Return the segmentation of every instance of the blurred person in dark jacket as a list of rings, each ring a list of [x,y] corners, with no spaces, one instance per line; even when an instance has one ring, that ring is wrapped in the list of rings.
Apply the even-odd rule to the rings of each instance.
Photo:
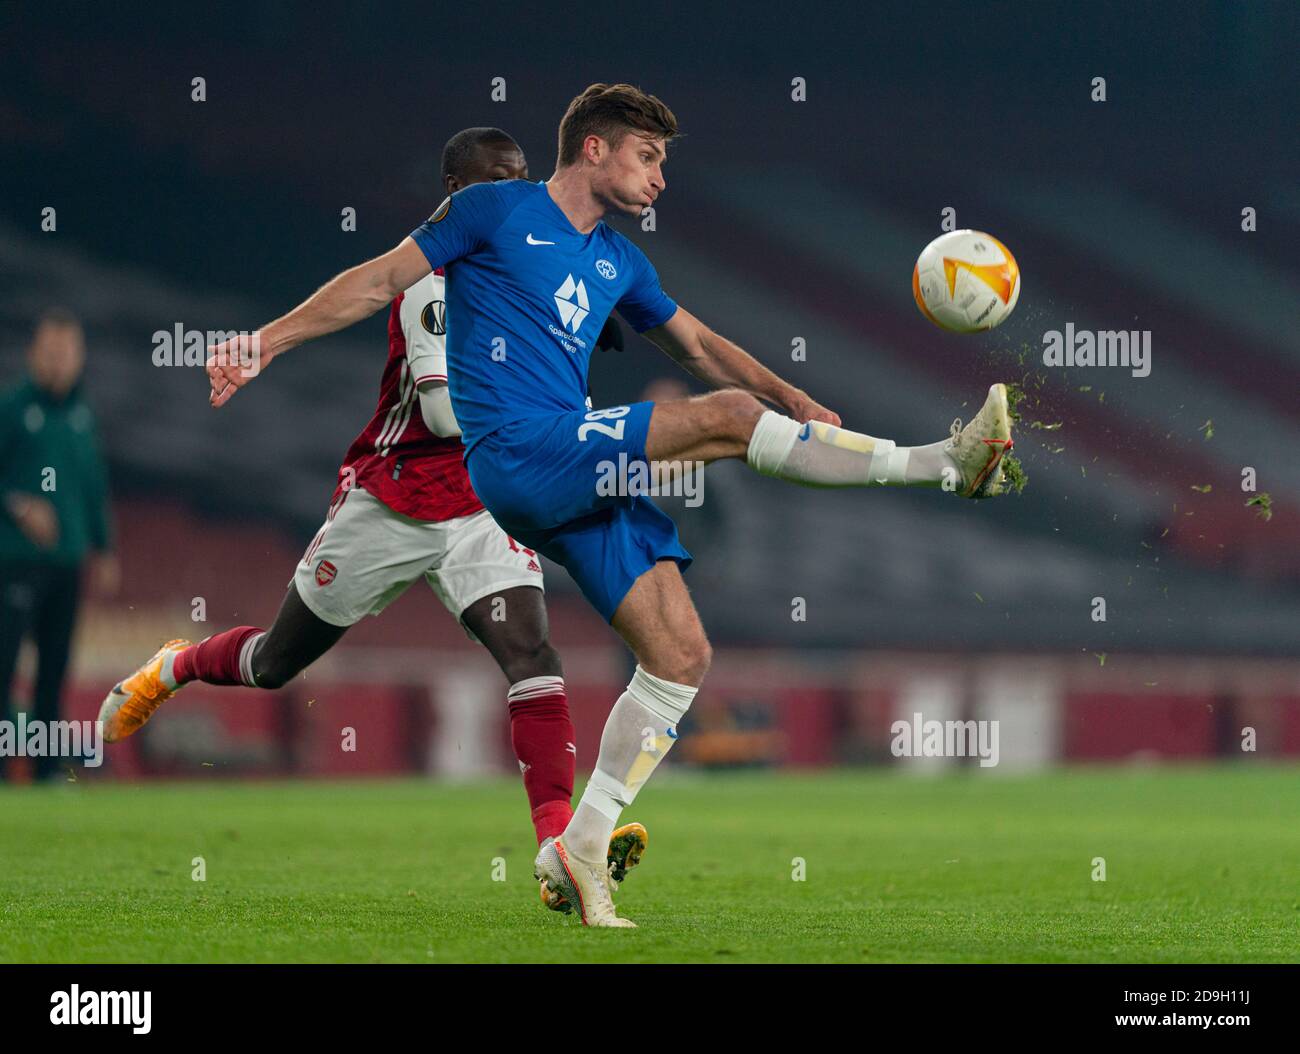
[[[117,591],[119,568],[111,549],[106,471],[96,435],[94,416],[82,395],[80,384],[85,357],[84,333],[77,318],[65,310],[52,310],[39,318],[28,349],[26,377],[0,392],[0,720],[14,720],[11,696],[20,645],[30,635],[36,647],[37,665],[30,720],[56,721],[81,591],[82,569],[88,560],[96,589],[107,594]],[[34,758],[37,779],[57,776],[60,766],[58,757]],[[0,756],[0,777],[8,759]]]

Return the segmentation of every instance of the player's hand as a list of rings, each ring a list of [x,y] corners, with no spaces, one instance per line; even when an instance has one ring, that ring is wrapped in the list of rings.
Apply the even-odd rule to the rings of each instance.
[[[801,423],[806,423],[810,421],[820,421],[836,427],[841,427],[841,420],[839,415],[822,406],[813,400],[802,391],[796,390],[786,399],[785,407],[790,417]]]
[[[13,493],[6,496],[5,505],[11,517],[25,537],[40,550],[53,550],[57,544],[60,532],[57,514],[50,500],[33,495]]]
[[[236,337],[209,347],[206,366],[211,388],[209,398],[211,407],[219,408],[227,403],[239,388],[243,387],[259,374],[271,360],[273,354],[263,345],[261,330],[250,334],[240,334]]]

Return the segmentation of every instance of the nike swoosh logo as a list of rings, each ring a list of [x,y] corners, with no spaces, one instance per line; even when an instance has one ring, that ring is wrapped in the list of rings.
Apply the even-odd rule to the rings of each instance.
[[[810,423],[805,423],[799,433],[797,438],[801,441],[806,441],[810,438],[811,432],[811,427]]]
[[[557,244],[553,241],[536,240],[531,233],[528,233],[526,237],[526,243],[530,245],[552,245]]]

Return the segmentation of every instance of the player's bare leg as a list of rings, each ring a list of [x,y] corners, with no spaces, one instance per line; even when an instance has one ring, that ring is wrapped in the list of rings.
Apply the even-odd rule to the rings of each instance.
[[[559,654],[549,642],[549,626],[543,591],[533,586],[518,586],[484,597],[470,605],[461,615],[461,620],[483,644],[511,683],[535,676],[562,676],[562,664]]]
[[[711,661],[711,649],[675,561],[661,561],[638,578],[615,612],[611,624],[623,636],[639,662],[631,684],[613,707],[603,732],[597,764],[566,832],[538,856],[537,871],[545,886],[578,907],[586,925],[630,926],[615,913],[606,870],[597,865],[598,856],[608,843],[623,809],[630,804],[677,738],[677,725],[690,705]]]
[[[917,447],[900,447],[896,443],[820,422],[801,423],[769,409],[747,392],[725,390],[690,399],[656,404],[647,437],[646,454],[650,461],[704,461],[743,457],[760,473],[809,486],[828,487],[865,486],[907,486],[941,488],[975,499],[1006,493],[1002,459],[1013,446],[1006,386],[993,384],[980,410],[965,428],[955,420],[948,439]]]
[[[150,660],[112,689],[102,704],[98,719],[103,722],[105,740],[113,743],[138,731],[168,699],[191,680],[202,680],[208,683],[278,689],[331,648],[347,630],[322,621],[302,602],[294,588],[289,589],[270,631],[262,631],[259,627],[242,626],[214,635],[195,645],[186,640],[169,641]]]

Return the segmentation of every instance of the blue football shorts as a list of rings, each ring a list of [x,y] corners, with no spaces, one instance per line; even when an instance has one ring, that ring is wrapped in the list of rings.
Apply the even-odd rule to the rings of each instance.
[[[498,523],[512,537],[564,567],[593,606],[609,621],[636,579],[662,559],[674,559],[684,571],[692,559],[679,540],[674,522],[649,499],[629,486],[610,487],[610,480],[635,480],[639,472],[646,472],[645,444],[654,403],[646,402],[597,410],[578,410],[511,423],[485,436],[469,454],[466,461],[473,488]]]

